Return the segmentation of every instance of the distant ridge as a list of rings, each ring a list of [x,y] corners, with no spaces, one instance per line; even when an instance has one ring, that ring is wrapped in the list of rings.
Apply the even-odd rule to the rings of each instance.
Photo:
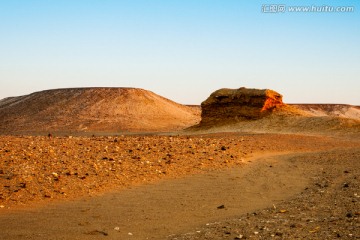
[[[113,134],[131,132],[159,132],[180,130],[200,122],[200,109],[179,104],[167,99],[147,90],[135,88],[108,88],[97,87],[95,88],[72,88],[45,90],[18,97],[11,97],[0,100],[0,134],[42,134],[50,132],[57,133],[109,133]]]
[[[347,104],[288,104],[309,113],[310,114],[314,116],[326,116],[339,117],[360,120],[360,106],[355,106]]]

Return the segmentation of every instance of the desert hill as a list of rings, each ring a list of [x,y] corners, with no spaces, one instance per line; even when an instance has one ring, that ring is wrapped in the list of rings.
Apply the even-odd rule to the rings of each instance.
[[[50,132],[55,133],[84,133],[88,132],[111,133],[164,131],[173,131],[182,129],[198,123],[200,119],[200,113],[199,109],[179,104],[146,90],[133,88],[73,88],[71,89],[59,89],[42,91],[23,96],[7,98],[0,100],[0,134],[42,134]]]
[[[201,105],[202,112],[201,117],[201,121],[198,125],[190,127],[187,131],[203,132],[228,132],[232,131],[245,132],[274,133],[327,134],[338,134],[356,136],[360,136],[360,107],[342,104],[286,104],[282,102],[282,95],[272,90],[266,89],[249,89],[244,87],[237,89],[220,89],[212,93]]]
[[[45,134],[49,133],[62,134],[118,134],[138,132],[168,132],[177,131],[188,128],[184,133],[230,131],[272,133],[341,134],[360,136],[360,107],[343,104],[287,104],[283,103],[281,94],[269,89],[250,89],[246,88],[232,89],[220,89],[214,92],[199,106],[194,105],[190,106],[181,105],[147,90],[132,88],[72,88],[70,89],[58,89],[42,91],[23,96],[7,98],[0,100],[0,134]]]

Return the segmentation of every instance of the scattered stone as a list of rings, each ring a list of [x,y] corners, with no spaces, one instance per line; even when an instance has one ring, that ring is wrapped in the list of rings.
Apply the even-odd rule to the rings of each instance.
[[[217,136],[204,138],[201,142],[199,137],[194,136],[191,143],[193,147],[189,149],[189,141],[184,137],[173,137],[170,143],[169,137],[157,136],[145,137],[131,136],[119,137],[120,145],[115,143],[112,138],[95,137],[91,139],[76,137],[72,139],[57,137],[48,142],[47,136],[37,137],[13,137],[1,136],[0,141],[0,170],[0,182],[3,187],[0,194],[0,208],[7,208],[14,205],[23,205],[30,207],[38,201],[48,202],[48,198],[62,199],[87,196],[114,189],[119,186],[127,187],[134,183],[139,184],[157,181],[163,179],[224,169],[226,167],[235,167],[242,157],[246,159],[246,153],[258,154],[258,146],[265,146],[270,151],[292,151],[301,144],[303,150],[309,150],[304,159],[304,164],[308,162],[310,167],[322,166],[311,170],[305,174],[314,174],[309,180],[306,190],[294,195],[291,199],[274,203],[279,204],[278,208],[258,209],[254,215],[250,213],[222,223],[212,223],[206,226],[195,236],[202,239],[223,239],[225,230],[222,225],[231,226],[231,235],[226,235],[227,239],[245,239],[238,234],[253,238],[270,239],[272,234],[276,239],[293,239],[297,237],[303,239],[335,239],[338,233],[343,238],[349,237],[349,232],[355,239],[360,233],[355,227],[359,216],[358,204],[360,196],[358,162],[359,150],[346,149],[339,151],[333,147],[343,144],[340,140],[332,141],[317,137],[312,141],[299,136],[271,135],[273,136],[256,135],[243,137],[247,139],[239,146],[239,139],[231,140]],[[163,159],[169,153],[174,164],[169,165],[164,163],[171,158]],[[341,169],[355,169],[345,175]],[[316,226],[320,226],[321,230],[309,234]],[[237,156],[225,165],[224,161],[229,160],[231,155]],[[104,156],[115,161],[101,161]],[[226,146],[226,152],[220,152],[221,146]],[[105,146],[108,146],[108,154],[104,153]],[[99,237],[104,237],[101,233],[93,233]],[[131,158],[134,154],[142,160]],[[224,204],[217,209],[226,209]],[[309,152],[316,149],[316,155]],[[12,149],[7,154],[4,149]],[[57,176],[61,181],[53,181]],[[287,209],[286,215],[280,212]],[[332,151],[326,152],[330,145]],[[131,154],[127,149],[134,149]],[[320,188],[314,184],[319,182]],[[256,237],[253,232],[259,232]],[[113,234],[117,231],[114,226]],[[303,167],[299,161],[298,166]],[[213,158],[212,162],[207,160]],[[195,152],[195,156],[190,152]]]
[[[240,239],[244,239],[244,236],[240,234],[240,235],[235,237],[234,240]]]
[[[304,167],[307,163],[311,164],[315,174],[310,178],[305,191],[300,192],[288,200],[281,201],[281,207],[273,207],[242,215],[235,218],[214,224],[204,226],[202,230],[203,235],[195,237],[183,235],[171,239],[176,240],[215,239],[227,239],[230,237],[224,234],[224,228],[231,228],[233,234],[241,232],[242,234],[250,236],[254,239],[345,239],[357,238],[360,234],[358,227],[358,218],[360,214],[359,210],[357,209],[360,196],[360,178],[359,171],[352,171],[347,173],[345,181],[343,172],[337,170],[345,166],[350,166],[354,169],[359,169],[359,162],[360,150],[349,151],[345,149],[337,152],[323,152],[300,158]],[[234,235],[232,239],[243,239],[238,236]],[[343,187],[350,190],[351,187],[351,192],[347,191],[342,191]],[[315,170],[320,168],[320,172]]]
[[[96,230],[91,231],[86,233],[88,235],[99,235],[108,236],[108,233],[104,231]]]
[[[59,179],[59,177],[58,173],[54,172],[52,172],[53,179],[56,181],[60,180]]]
[[[347,218],[352,218],[353,216],[352,212],[348,212],[346,215]]]

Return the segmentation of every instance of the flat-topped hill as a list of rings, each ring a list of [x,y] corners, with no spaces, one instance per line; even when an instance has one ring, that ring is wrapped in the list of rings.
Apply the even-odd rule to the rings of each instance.
[[[282,95],[272,90],[266,89],[250,89],[242,87],[238,89],[230,89],[226,88],[220,89],[212,93],[205,101],[201,103],[202,115],[202,123],[213,122],[242,118],[247,119],[258,119],[267,115],[275,108],[283,106]]]
[[[360,107],[356,106],[341,104],[287,104],[283,103],[281,94],[269,89],[249,89],[244,87],[237,89],[229,89],[225,88],[214,91],[201,105],[202,112],[200,124],[191,127],[186,131],[205,132],[231,132],[236,131],[240,132],[279,133],[321,134],[343,134],[356,136],[360,136]]]

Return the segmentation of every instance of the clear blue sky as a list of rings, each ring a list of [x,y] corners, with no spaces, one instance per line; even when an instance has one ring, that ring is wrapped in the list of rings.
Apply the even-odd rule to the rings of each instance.
[[[290,103],[344,103],[360,105],[360,1],[320,1],[192,0],[10,0],[0,0],[0,98],[27,94],[45,89],[75,87],[135,87],[147,89],[180,103],[189,104],[200,104],[213,91],[220,88],[237,88],[242,87],[274,89],[284,95],[284,101]],[[286,7],[293,6],[352,6],[356,9],[351,13],[323,12],[309,13],[302,12],[262,13],[263,4],[277,4],[286,3]]]

